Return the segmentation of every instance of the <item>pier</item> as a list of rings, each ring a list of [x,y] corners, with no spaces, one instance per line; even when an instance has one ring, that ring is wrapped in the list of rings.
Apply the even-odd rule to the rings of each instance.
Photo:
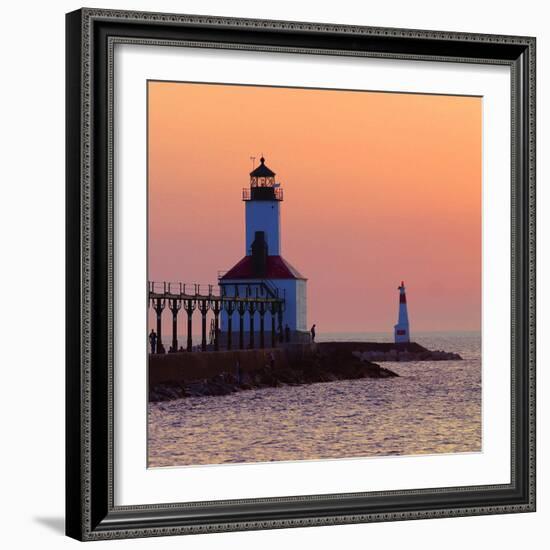
[[[271,316],[270,339],[270,347],[277,347],[277,341],[281,340],[283,331],[282,322],[285,305],[285,297],[279,295],[279,290],[266,283],[247,285],[243,294],[243,284],[236,285],[230,296],[227,292],[227,287],[222,287],[222,292],[215,294],[213,285],[186,284],[179,282],[159,282],[149,281],[148,286],[148,305],[155,310],[157,341],[162,351],[162,315],[167,306],[172,315],[172,340],[170,351],[175,352],[179,350],[177,329],[179,312],[183,309],[187,318],[187,334],[186,351],[191,352],[193,348],[192,336],[193,316],[196,312],[200,316],[201,328],[201,351],[207,351],[207,315],[210,311],[213,316],[212,337],[214,351],[220,351],[220,312],[225,311],[229,317],[225,341],[225,349],[229,350],[233,349],[233,335],[232,318],[235,311],[239,315],[238,349],[245,349],[244,326],[245,315],[249,316],[250,326],[254,328],[254,318],[259,315],[259,348],[266,348],[265,314],[269,312]],[[253,349],[255,345],[255,331],[250,329],[247,349]]]
[[[177,354],[151,355],[149,362],[149,401],[163,401],[185,397],[218,396],[244,390],[306,384],[363,378],[392,378],[398,376],[395,372],[358,357],[353,352],[364,348],[354,343],[340,342],[296,344],[281,346],[274,350],[251,349],[189,354],[185,353]]]

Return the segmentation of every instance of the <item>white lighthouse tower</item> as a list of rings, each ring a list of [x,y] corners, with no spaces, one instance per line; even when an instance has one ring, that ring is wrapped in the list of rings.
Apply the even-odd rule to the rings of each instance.
[[[410,340],[409,325],[406,296],[405,287],[403,280],[398,288],[399,292],[399,306],[398,321],[394,328],[394,333],[395,343],[408,343]]]
[[[233,296],[237,294],[241,296],[270,293],[284,299],[284,310],[282,314],[282,328],[295,341],[309,341],[309,333],[307,329],[306,279],[281,256],[280,210],[283,199],[283,190],[275,180],[275,174],[265,163],[263,155],[259,164],[250,174],[250,185],[243,190],[242,198],[245,204],[245,256],[219,279],[220,288],[222,295]],[[227,322],[229,317],[226,311],[221,311],[221,327],[222,339],[225,332],[236,326],[239,321],[238,311],[232,313],[231,325]],[[256,331],[258,326],[257,315],[253,313],[252,318],[247,314],[245,318],[245,331]],[[266,326],[271,323],[266,313]]]
[[[280,206],[283,199],[283,192],[279,184],[275,183],[275,173],[265,165],[265,159],[262,155],[260,159],[260,165],[250,173],[250,188],[243,189],[243,200],[245,204],[245,225],[246,229],[245,250],[246,255],[252,255],[252,245],[256,237],[256,232],[264,232],[269,255],[277,257],[280,253]]]

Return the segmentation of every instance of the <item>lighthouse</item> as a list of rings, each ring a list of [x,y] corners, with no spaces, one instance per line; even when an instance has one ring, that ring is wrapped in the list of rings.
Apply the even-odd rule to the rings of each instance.
[[[407,308],[406,293],[403,280],[398,288],[399,292],[399,306],[398,321],[394,328],[394,333],[395,343],[408,343],[410,340],[409,325]]]
[[[243,189],[242,198],[245,209],[245,230],[244,257],[219,279],[220,293],[226,296],[266,295],[285,299],[281,318],[276,319],[278,327],[291,337],[291,341],[309,341],[309,333],[307,327],[307,279],[282,256],[281,243],[281,208],[283,200],[283,188],[275,181],[276,174],[266,164],[263,155],[259,164],[250,174],[249,186]],[[229,314],[225,310],[221,312],[221,337],[239,322],[238,312],[231,312],[232,318],[229,325]],[[248,312],[245,318],[244,331],[254,332],[258,326],[258,312]],[[268,312],[265,320],[268,327],[270,322]],[[254,334],[250,340],[254,342]]]

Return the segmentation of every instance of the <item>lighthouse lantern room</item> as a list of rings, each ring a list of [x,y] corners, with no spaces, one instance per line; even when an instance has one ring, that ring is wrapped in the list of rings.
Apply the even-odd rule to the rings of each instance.
[[[281,255],[281,236],[280,219],[283,190],[275,180],[276,175],[265,163],[265,159],[262,155],[259,165],[250,173],[250,185],[243,190],[242,198],[245,204],[245,256],[219,279],[221,294],[227,296],[256,294],[277,296],[284,299],[284,308],[281,319],[277,319],[277,324],[291,335],[292,341],[306,341],[309,337],[307,330],[306,278],[287,262]],[[259,313],[251,311],[245,317],[245,331],[255,330],[258,325],[254,318]],[[228,329],[228,312],[221,311],[221,339]],[[231,326],[236,327],[239,322],[239,313],[234,311]],[[270,324],[269,311],[266,315],[266,325]]]

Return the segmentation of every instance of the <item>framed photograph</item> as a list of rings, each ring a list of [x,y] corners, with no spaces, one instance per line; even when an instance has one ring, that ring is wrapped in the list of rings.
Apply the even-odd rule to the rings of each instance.
[[[67,536],[92,540],[535,511],[535,38],[183,15],[84,9],[67,14]]]

